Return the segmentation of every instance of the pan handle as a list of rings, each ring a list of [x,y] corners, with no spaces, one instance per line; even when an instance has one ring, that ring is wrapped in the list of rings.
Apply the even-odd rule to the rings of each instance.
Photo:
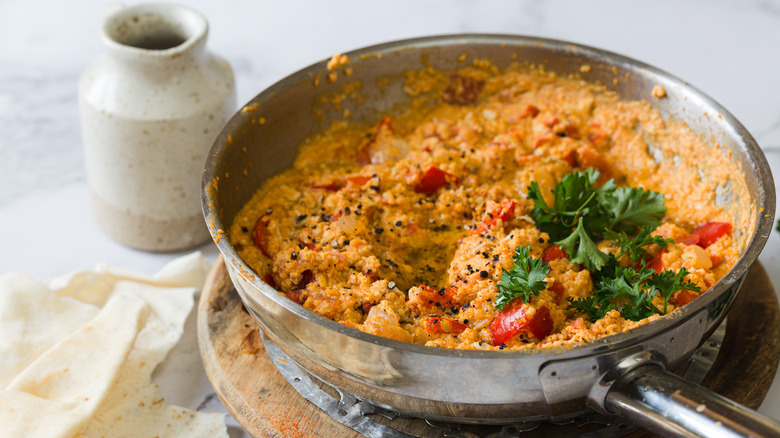
[[[603,408],[610,413],[629,420],[638,425],[664,436],[697,437],[780,437],[780,423],[770,418],[697,385],[689,382],[655,364],[646,364],[630,370],[612,382],[604,400]]]

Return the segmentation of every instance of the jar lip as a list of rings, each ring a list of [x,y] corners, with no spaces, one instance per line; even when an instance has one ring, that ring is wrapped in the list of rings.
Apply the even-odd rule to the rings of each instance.
[[[127,7],[117,6],[106,12],[102,25],[101,34],[104,45],[109,49],[127,56],[156,57],[175,57],[191,50],[205,41],[208,33],[208,23],[204,16],[195,10],[181,5],[162,3],[147,3]]]

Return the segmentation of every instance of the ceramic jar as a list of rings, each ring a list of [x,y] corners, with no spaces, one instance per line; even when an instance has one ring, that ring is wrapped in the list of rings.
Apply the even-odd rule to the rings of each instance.
[[[172,251],[188,248],[209,240],[209,234],[201,213],[199,186],[206,154],[219,131],[236,109],[236,97],[233,73],[229,63],[206,50],[208,23],[201,14],[182,6],[165,4],[143,4],[125,8],[118,7],[104,15],[101,35],[105,54],[86,68],[80,79],[79,94],[83,147],[94,218],[100,228],[118,242],[136,248],[151,251]]]

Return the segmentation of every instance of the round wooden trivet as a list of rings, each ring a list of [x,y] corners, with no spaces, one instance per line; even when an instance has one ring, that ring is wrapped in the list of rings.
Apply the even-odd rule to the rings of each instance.
[[[254,438],[333,437],[359,437],[358,433],[338,423],[298,394],[278,372],[265,351],[255,322],[245,310],[229,278],[224,262],[221,257],[212,269],[202,291],[198,309],[198,331],[201,353],[208,376],[219,397],[240,425]],[[757,408],[763,400],[773,380],[780,358],[780,311],[774,290],[763,267],[757,262],[749,272],[741,292],[729,313],[726,335],[716,361],[702,384],[710,389],[751,408]],[[443,430],[430,428],[423,420],[402,418],[391,420],[371,417],[376,421],[415,436],[442,436]],[[524,433],[523,437],[556,436],[573,436],[586,431],[575,426],[556,426],[544,423],[539,429]],[[650,435],[641,430],[631,436]]]

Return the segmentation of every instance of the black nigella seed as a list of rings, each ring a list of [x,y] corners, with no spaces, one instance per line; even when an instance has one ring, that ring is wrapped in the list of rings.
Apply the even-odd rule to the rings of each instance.
[[[247,227],[243,226],[241,228],[242,232],[247,233],[249,231]]]
[[[292,260],[297,260],[297,254],[296,252],[292,252],[290,257],[291,257]]]
[[[488,277],[488,272],[484,270],[481,270],[480,273],[479,272],[481,278],[483,278],[483,279]]]
[[[400,221],[396,221],[395,224],[395,226],[399,227],[402,226],[402,221],[398,220]]]
[[[305,215],[301,215],[296,218],[296,221],[299,222],[303,220],[308,216],[304,214]]]
[[[374,230],[377,235],[378,233],[378,235],[383,233],[384,229],[382,228],[377,228]]]
[[[438,293],[440,296],[444,296],[445,292],[445,288],[441,288],[438,292]]]

